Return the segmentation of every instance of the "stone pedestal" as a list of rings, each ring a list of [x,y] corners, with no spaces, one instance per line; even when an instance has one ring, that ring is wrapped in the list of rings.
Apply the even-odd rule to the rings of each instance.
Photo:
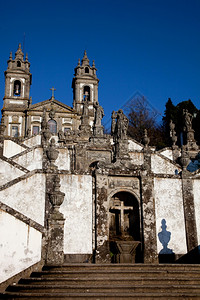
[[[94,136],[99,136],[99,137],[103,136],[103,126],[101,125],[97,126],[95,126],[94,129]]]
[[[116,262],[119,263],[135,263],[136,247],[141,243],[138,241],[117,241],[115,242],[118,253],[116,256]]]
[[[64,245],[64,225],[65,219],[64,219],[62,214],[58,212],[57,213],[53,213],[48,220],[48,241],[47,254],[46,263],[49,265],[58,265],[63,264],[64,260],[64,251],[63,253]]]

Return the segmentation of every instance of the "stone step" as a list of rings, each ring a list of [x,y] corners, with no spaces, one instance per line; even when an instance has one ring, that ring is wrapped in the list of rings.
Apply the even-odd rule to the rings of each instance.
[[[139,300],[153,300],[157,299],[168,300],[172,300],[185,299],[189,300],[196,299],[200,299],[200,293],[186,293],[180,292],[182,293],[168,292],[166,293],[152,293],[148,292],[144,294],[145,293],[133,293],[127,292],[119,293],[113,292],[101,293],[103,292],[95,293],[88,293],[90,292],[84,293],[51,293],[45,292],[32,294],[32,293],[23,294],[21,293],[7,293],[7,295],[3,295],[1,299],[12,300],[19,300],[21,299],[26,300],[47,300],[49,299],[56,300],[71,299],[76,300],[80,299],[85,300],[92,299],[99,300],[103,299],[110,300],[120,299],[125,300],[132,300],[130,299]]]
[[[153,271],[147,270],[134,270],[136,271],[130,270],[123,270],[125,269],[117,270],[85,270],[78,270],[74,269],[76,270],[62,271],[54,271],[48,270],[50,271],[34,272],[32,273],[31,277],[52,278],[52,277],[63,278],[68,278],[72,276],[73,275],[78,277],[76,278],[92,278],[101,277],[105,279],[113,278],[114,275],[117,280],[117,277],[125,276],[130,277],[136,278],[136,277],[140,278],[147,277],[155,277],[160,278],[161,276],[170,277],[172,277],[170,276],[182,278],[195,277],[200,278],[200,272],[196,271],[191,271],[173,270],[168,271],[166,270],[163,271],[159,270],[151,270]]]
[[[28,293],[31,291],[32,294],[40,292],[58,293],[63,292],[73,293],[77,292],[81,293],[110,292],[114,291],[115,292],[130,292],[143,293],[152,292],[166,293],[170,287],[171,292],[175,291],[176,292],[187,292],[187,293],[195,291],[196,293],[200,293],[200,285],[188,285],[186,284],[182,285],[178,285],[172,284],[169,286],[157,284],[135,285],[122,284],[114,285],[114,286],[108,283],[106,283],[99,285],[94,285],[93,283],[89,284],[83,284],[77,283],[77,286],[67,285],[60,285],[54,284],[53,286],[42,284],[38,286],[36,285],[21,285],[13,286],[9,287],[9,291]]]
[[[173,277],[163,278],[157,278],[153,277],[143,278],[127,277],[123,276],[125,277],[111,278],[109,279],[109,283],[113,285],[116,285],[121,284],[125,282],[127,284],[132,284],[143,285],[152,283],[169,285],[172,284],[182,285],[183,284],[189,284],[200,285],[200,277],[194,278],[196,277],[182,278]],[[69,278],[59,278],[55,277],[47,278],[33,278],[21,279],[18,284],[28,284],[35,285],[46,284],[50,285],[57,284],[64,285],[69,284],[78,286],[77,285],[77,283],[85,284],[87,283],[91,283],[91,282],[95,285],[101,284],[105,282],[105,278],[95,276],[95,281],[94,278],[79,278],[76,276],[72,276]]]
[[[65,269],[68,270],[85,270],[83,269],[92,270],[122,270],[120,269],[127,270],[155,270],[153,269],[160,270],[166,270],[168,271],[176,269],[177,270],[192,270],[196,271],[195,270],[200,272],[200,265],[195,264],[191,265],[185,264],[151,264],[153,265],[147,264],[92,264],[86,263],[88,264],[64,264],[61,266],[52,265],[48,266],[48,265],[43,267],[43,270],[50,270],[54,271],[59,270],[65,271]]]
[[[41,272],[33,272],[30,278],[21,279],[18,284],[10,285],[5,293],[0,295],[0,299],[11,299],[9,300],[25,299],[29,300],[34,299],[90,299],[144,299],[200,299],[200,266],[196,265],[140,265],[120,265],[97,265],[87,264],[83,265],[77,264],[78,265],[50,266],[45,266]]]

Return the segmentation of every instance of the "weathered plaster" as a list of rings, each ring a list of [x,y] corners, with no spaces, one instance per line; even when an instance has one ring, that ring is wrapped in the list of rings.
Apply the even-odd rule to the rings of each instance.
[[[133,153],[129,153],[130,157],[132,163],[136,165],[142,165],[144,161],[144,157],[142,152],[133,152],[135,153],[131,152]]]
[[[68,170],[69,172],[70,168],[70,157],[68,149],[64,148],[65,149],[59,149],[59,154],[57,159],[55,163],[55,165],[59,168],[57,169],[64,170]]]
[[[61,186],[60,190],[65,193],[65,198],[63,203],[60,208],[60,212],[63,213],[65,219],[64,234],[64,253],[69,254],[92,254],[92,177],[88,175],[61,175]]]
[[[197,236],[198,241],[198,245],[200,245],[200,191],[199,193],[200,189],[200,180],[193,180],[193,186],[194,200],[195,214],[196,220]]]
[[[19,156],[13,159],[14,161],[25,168],[26,168],[31,171],[35,169],[42,169],[42,163],[43,149],[41,148],[34,148],[36,149],[32,149],[32,151],[30,151]]]
[[[163,158],[155,154],[152,154],[151,159],[152,172],[154,172],[156,174],[168,174],[175,175],[175,171],[178,170],[179,173],[182,170],[175,165],[166,159]]]
[[[1,191],[0,192],[0,196],[1,202],[13,208],[39,224],[44,225],[44,221],[45,199],[45,174],[35,174],[30,177],[16,183]]]
[[[183,254],[187,252],[186,239],[185,226],[183,206],[182,191],[182,184],[181,179],[154,178],[155,196],[156,220],[157,239],[157,243],[158,247],[157,246],[158,253],[163,249],[162,245],[158,238],[158,233],[161,232],[161,222],[164,218],[166,221],[167,231],[171,232],[171,238],[167,247],[172,250],[176,254]]]
[[[23,175],[24,173],[24,172],[18,169],[12,165],[7,162],[0,159],[0,186],[3,185],[16,178]]]
[[[30,137],[32,138],[26,139],[23,143],[23,144],[29,147],[34,147],[32,146],[40,145],[41,143],[41,135],[39,134],[35,136]]]
[[[171,160],[173,160],[173,153],[171,149],[164,149],[163,151],[159,151],[159,153]]]
[[[25,148],[10,140],[4,140],[4,147],[3,154],[4,156],[9,158],[15,155],[20,153],[26,149],[27,148]]]
[[[0,264],[1,268],[0,275],[0,282],[2,282],[13,276],[34,264],[40,261],[41,257],[41,242],[42,234],[38,231],[20,221],[14,217],[5,212],[0,210]]]
[[[143,148],[140,144],[135,142],[132,140],[128,140],[128,147],[129,151],[132,151],[137,150],[141,151]]]

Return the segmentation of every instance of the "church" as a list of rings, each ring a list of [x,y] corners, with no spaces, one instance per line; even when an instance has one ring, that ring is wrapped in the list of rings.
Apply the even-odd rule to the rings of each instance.
[[[112,264],[138,263],[157,264],[164,261],[176,262],[200,245],[200,167],[192,168],[187,167],[199,162],[199,147],[196,143],[192,126],[192,116],[185,110],[185,127],[186,139],[181,149],[176,144],[177,139],[174,124],[170,123],[172,146],[158,151],[149,144],[148,132],[145,130],[142,144],[127,135],[128,119],[121,109],[112,112],[111,134],[105,134],[102,122],[104,111],[98,98],[98,84],[97,71],[94,61],[91,65],[85,50],[82,60],[78,61],[72,81],[73,97],[71,107],[55,99],[54,88],[50,99],[34,104],[30,95],[31,78],[30,65],[27,54],[24,58],[20,43],[14,57],[11,52],[5,74],[5,91],[0,128],[0,262],[1,268],[0,283],[36,264],[61,265],[65,263]]]

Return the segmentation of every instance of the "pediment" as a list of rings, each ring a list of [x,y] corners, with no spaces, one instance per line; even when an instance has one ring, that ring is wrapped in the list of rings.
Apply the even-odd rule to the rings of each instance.
[[[51,100],[47,100],[34,104],[29,107],[29,111],[37,111],[42,112],[44,107],[45,107],[47,111],[49,111],[53,108],[57,113],[68,113],[77,114],[77,113],[74,109],[67,105],[55,99]]]

